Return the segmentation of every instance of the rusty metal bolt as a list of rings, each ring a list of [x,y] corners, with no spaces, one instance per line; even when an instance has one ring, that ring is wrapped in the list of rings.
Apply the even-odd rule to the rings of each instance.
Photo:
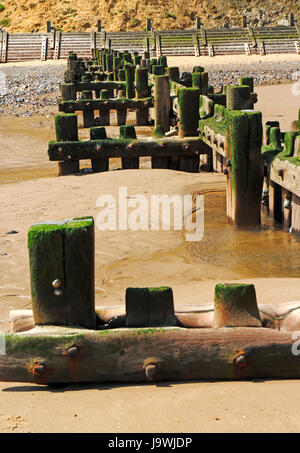
[[[96,151],[99,151],[97,152],[101,151],[101,145],[97,145],[96,147]]]
[[[153,381],[156,380],[157,376],[157,366],[154,364],[149,364],[145,366],[145,372],[146,376],[149,381]]]
[[[79,352],[79,350],[78,346],[74,346],[76,345],[73,346],[69,348],[68,348],[67,352],[68,356],[72,358],[76,358],[78,356]]]
[[[248,364],[247,358],[245,354],[241,353],[243,354],[239,354],[234,360],[234,364],[240,368],[246,367]]]
[[[38,362],[35,362],[32,370],[32,374],[35,376],[39,376],[44,374],[46,370],[46,366],[42,363]]]
[[[185,151],[190,151],[190,145],[185,145],[184,148]]]
[[[72,160],[72,156],[70,155],[68,155],[67,158],[68,161],[71,161]]]
[[[61,286],[61,282],[60,279],[56,279],[52,282],[52,286],[56,289],[57,289]]]

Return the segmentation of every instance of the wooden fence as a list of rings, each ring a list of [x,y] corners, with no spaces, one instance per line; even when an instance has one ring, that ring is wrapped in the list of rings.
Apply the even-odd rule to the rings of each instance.
[[[116,50],[125,50],[141,52],[148,49],[152,56],[170,55],[193,55],[197,56],[206,55],[247,54],[300,53],[300,27],[295,26],[283,26],[256,28],[251,27],[233,28],[215,28],[207,29],[202,26],[198,29],[157,31],[152,30],[132,32],[106,32],[102,29],[99,31],[66,33],[56,30],[52,26],[48,33],[8,33],[2,29],[0,33],[0,52],[1,62],[26,61],[30,60],[65,59],[70,51],[76,52],[79,57],[90,57],[95,49],[110,46]]]

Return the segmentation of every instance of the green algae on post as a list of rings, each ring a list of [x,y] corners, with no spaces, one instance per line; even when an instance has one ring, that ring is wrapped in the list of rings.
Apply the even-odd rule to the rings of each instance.
[[[253,284],[243,284],[237,283],[235,284],[217,284],[215,288],[215,301],[213,327],[215,328],[228,327],[260,327],[262,326],[257,304],[255,288]]]
[[[28,244],[29,252],[33,313],[36,324],[76,325],[91,328],[95,327],[94,274],[94,222],[92,217],[81,219],[73,219],[66,221],[32,225],[28,233]]]

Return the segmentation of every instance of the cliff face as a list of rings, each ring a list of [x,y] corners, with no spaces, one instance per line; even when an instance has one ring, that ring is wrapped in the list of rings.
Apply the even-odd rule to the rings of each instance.
[[[230,26],[240,26],[242,16],[246,15],[252,26],[276,25],[278,21],[285,19],[287,14],[294,12],[296,20],[300,15],[300,0],[280,0],[276,3],[272,0],[160,0],[40,0],[0,0],[0,26],[10,32],[36,32],[45,30],[47,20],[51,21],[52,25],[64,31],[89,31],[96,28],[97,19],[101,19],[104,27],[108,31],[142,30],[145,26],[147,17],[151,18],[152,24],[156,30],[188,28],[193,27],[196,17],[200,17],[206,27],[222,27],[226,23]]]

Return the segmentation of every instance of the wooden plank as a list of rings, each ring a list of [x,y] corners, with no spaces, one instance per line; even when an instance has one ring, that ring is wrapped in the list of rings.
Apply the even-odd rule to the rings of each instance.
[[[2,40],[1,57],[1,62],[4,63],[7,61],[7,56],[8,38],[8,33],[5,31],[3,31],[2,34]]]
[[[42,40],[41,56],[41,60],[43,61],[47,60],[47,54],[48,38],[46,37],[45,36]]]
[[[61,37],[61,32],[57,30],[55,40],[54,57],[55,60],[59,59],[60,55]]]

